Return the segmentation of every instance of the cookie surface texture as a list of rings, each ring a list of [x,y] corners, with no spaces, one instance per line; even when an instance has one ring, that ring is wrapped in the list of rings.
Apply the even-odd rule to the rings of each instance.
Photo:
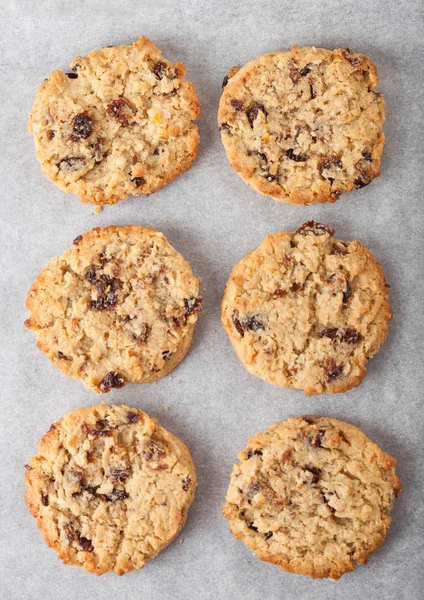
[[[221,321],[239,359],[250,373],[274,385],[303,390],[308,395],[326,392],[332,393],[343,392],[360,384],[366,373],[367,362],[379,349],[388,334],[388,322],[391,318],[388,287],[381,266],[369,250],[356,241],[344,242],[333,238],[334,230],[329,226],[310,221],[303,224],[293,233],[280,232],[267,236],[259,246],[239,261],[234,268],[226,285],[222,303]]]
[[[198,295],[199,281],[193,275],[189,265],[160,232],[137,225],[94,229],[75,239],[72,247],[59,258],[53,258],[38,276],[28,294],[26,305],[31,315],[25,324],[37,334],[37,346],[66,374],[80,380],[87,388],[99,393],[105,393],[129,383],[148,383],[165,376],[184,358],[191,344],[195,325],[203,302]]]
[[[188,510],[194,498],[196,483],[195,468],[189,451],[182,441],[158,425],[156,421],[143,412],[125,406],[101,405],[73,411],[53,424],[50,430],[41,440],[37,454],[26,467],[26,502],[46,541],[66,564],[79,566],[98,575],[111,571],[122,575],[130,571],[142,568],[147,560],[152,559],[176,537],[186,521]]]
[[[332,418],[305,416],[278,423],[250,439],[248,445],[238,456],[239,461],[234,467],[223,513],[230,523],[231,531],[236,538],[241,540],[263,560],[279,565],[283,570],[316,578],[336,578],[360,565],[366,563],[369,555],[384,541],[391,522],[390,514],[395,499],[401,490],[401,484],[394,472],[396,461],[368,439],[359,429],[347,423]]]
[[[344,49],[329,50],[310,47],[298,49],[294,47],[289,51],[280,51],[265,55],[253,60],[239,70],[233,68],[225,79],[219,107],[218,120],[221,138],[231,165],[250,187],[261,194],[269,196],[280,202],[305,205],[321,202],[335,202],[343,192],[367,186],[379,173],[380,159],[384,144],[383,126],[385,115],[384,97],[376,89],[378,78],[376,67],[367,56]]]
[[[131,195],[151,194],[189,168],[196,156],[199,138],[197,127],[193,122],[201,114],[200,105],[194,86],[184,79],[185,68],[182,63],[171,64],[147,38],[142,37],[132,45],[109,47],[89,53],[87,57],[76,57],[71,64],[71,72],[54,71],[43,83],[36,96],[29,121],[29,129],[34,137],[37,155],[44,174],[62,190],[77,194],[83,202],[103,205],[115,203]]]

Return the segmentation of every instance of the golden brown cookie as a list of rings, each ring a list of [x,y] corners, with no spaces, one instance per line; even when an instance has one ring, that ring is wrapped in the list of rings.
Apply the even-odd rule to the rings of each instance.
[[[395,499],[401,491],[401,484],[394,472],[396,461],[368,439],[359,429],[345,422],[326,417],[304,416],[273,425],[264,432],[251,438],[247,447],[238,455],[239,463],[234,466],[223,514],[230,522],[231,532],[257,554],[260,559],[280,566],[283,570],[316,578],[329,577],[335,579],[359,565],[365,564],[369,556],[385,540],[391,521],[390,515]]]
[[[155,419],[142,412],[124,405],[112,406],[101,404],[71,412],[53,424],[40,443],[38,453],[26,466],[26,502],[49,546],[55,550],[64,563],[79,566],[97,575],[112,571],[120,575],[143,567],[148,560],[153,558],[175,538],[185,524],[188,510],[194,498],[196,485],[196,471],[189,451],[182,441],[158,425]]]
[[[368,185],[379,173],[380,159],[384,143],[382,128],[385,116],[385,106],[382,94],[376,90],[378,79],[377,68],[367,56],[344,49],[329,50],[312,47],[298,48],[294,47],[289,51],[275,52],[256,58],[240,69],[234,67],[224,81],[224,87],[219,107],[218,119],[221,136],[231,166],[253,189],[278,201],[304,205],[337,200],[343,192]]]
[[[250,373],[278,386],[304,390],[306,395],[342,392],[359,385],[366,373],[366,363],[379,349],[388,334],[388,322],[391,318],[388,287],[381,266],[369,250],[356,241],[344,242],[333,238],[334,230],[328,226],[309,221],[292,233],[280,231],[265,238],[259,247],[249,253],[236,264],[227,283],[222,303],[221,321],[239,359]]]
[[[193,122],[200,114],[200,104],[193,85],[185,80],[185,66],[181,63],[171,64],[147,37],[142,37],[131,46],[114,46],[91,52],[87,57],[76,57],[71,64],[71,73],[55,71],[46,79],[37,93],[29,121],[29,130],[34,136],[37,154],[44,174],[64,191],[76,193],[83,202],[98,204],[113,204],[131,195],[151,194],[189,168],[197,153],[199,137],[197,127]]]
[[[199,280],[193,276],[190,266],[168,242],[163,234],[155,230],[136,225],[129,225],[122,227],[96,228],[74,240],[73,247],[58,258],[53,258],[38,276],[28,294],[27,305],[31,317],[24,324],[36,333],[38,346],[64,373],[82,381],[87,388],[98,393],[105,393],[129,383],[148,383],[167,375],[185,356],[191,344],[195,325],[202,306],[202,298],[198,296]]]

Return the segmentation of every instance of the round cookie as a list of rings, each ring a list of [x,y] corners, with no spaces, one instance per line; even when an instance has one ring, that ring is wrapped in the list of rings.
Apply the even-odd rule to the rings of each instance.
[[[38,454],[26,466],[26,501],[29,509],[49,546],[55,550],[64,563],[79,566],[97,575],[112,571],[120,575],[143,567],[148,560],[153,558],[175,538],[185,524],[188,510],[194,498],[196,485],[196,471],[189,451],[182,441],[158,425],[156,421],[143,412],[124,406],[109,406],[102,404],[71,412],[53,424],[39,444]]]
[[[199,138],[197,126],[192,122],[201,115],[200,105],[194,86],[185,80],[185,66],[181,63],[171,64],[147,37],[142,37],[131,46],[113,46],[90,52],[87,57],[76,57],[71,64],[72,72],[54,71],[43,83],[36,96],[29,121],[29,130],[34,136],[37,154],[44,174],[64,191],[76,193],[83,202],[103,205],[116,203],[132,194],[151,194],[189,168],[196,156]]]
[[[233,68],[223,82],[224,87],[218,111],[218,121],[222,139],[230,164],[249,186],[261,194],[273,197],[276,201],[305,205],[321,202],[335,202],[343,192],[368,185],[379,173],[380,159],[384,144],[383,126],[385,115],[385,106],[382,94],[376,91],[378,76],[376,67],[367,56],[344,49],[329,50],[310,47],[297,49],[295,45],[290,51],[275,52],[256,58],[240,69]]]
[[[223,297],[221,320],[239,359],[250,373],[272,384],[288,388],[303,389],[306,395],[342,392],[359,385],[366,373],[366,363],[379,349],[388,334],[388,322],[391,318],[388,287],[381,266],[371,253],[357,241],[345,242],[333,239],[334,229],[310,220],[291,234],[280,231],[265,238],[259,247],[249,253],[236,264],[227,283]]]
[[[283,570],[316,578],[329,577],[335,579],[359,565],[366,563],[369,555],[384,541],[391,522],[390,514],[395,500],[401,490],[401,484],[394,472],[396,461],[368,439],[360,430],[349,424],[332,418],[304,416],[276,424],[249,440],[248,447],[238,454],[239,463],[234,466],[223,514],[230,521],[231,531],[236,538],[241,540],[263,560],[279,565]]]
[[[25,324],[37,334],[37,346],[66,374],[80,380],[87,388],[99,393],[105,393],[129,383],[148,383],[167,375],[185,356],[191,344],[195,325],[202,306],[202,298],[198,296],[199,282],[193,275],[189,265],[160,232],[137,225],[128,225],[94,229],[75,239],[73,246],[59,258],[53,258],[41,272],[28,293],[27,302],[30,317]]]

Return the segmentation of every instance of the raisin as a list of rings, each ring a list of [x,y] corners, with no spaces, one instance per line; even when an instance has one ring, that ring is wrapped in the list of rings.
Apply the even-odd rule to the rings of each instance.
[[[47,135],[48,135],[48,139],[51,141],[55,136],[55,132],[51,130],[50,130]]]
[[[303,287],[303,285],[299,283],[295,282],[296,283],[293,283],[290,289],[291,291],[296,292],[300,291]]]
[[[327,337],[333,340],[337,337],[338,333],[338,329],[336,328],[326,328],[319,332],[318,335],[319,338]]]
[[[165,361],[169,361],[171,359],[172,355],[173,354],[169,351],[165,351],[163,352],[162,353],[162,357]]]
[[[85,113],[81,113],[76,115],[73,120],[72,127],[72,139],[75,141],[88,138],[92,134],[93,128],[93,119]]]
[[[357,343],[360,337],[359,333],[354,329],[353,328],[350,328],[346,329],[341,339],[341,342],[344,342],[348,344],[353,344]]]
[[[236,112],[239,112],[243,110],[243,102],[240,100],[234,99],[230,101],[231,106],[235,109]]]
[[[303,162],[307,161],[307,155],[297,154],[299,155],[294,154],[294,150],[292,149],[288,149],[286,152],[286,156],[290,159],[296,162]]]
[[[273,535],[273,533],[274,532],[271,531],[267,532],[264,536],[265,540],[266,540],[270,539]]]
[[[250,529],[256,532],[258,531],[258,528],[253,525],[253,523],[250,523],[246,526]]]
[[[310,437],[308,438],[310,442],[311,445],[316,448],[318,447],[322,447],[322,438],[323,438],[325,434],[325,430],[321,429],[320,429],[314,437]]]
[[[92,544],[91,540],[79,535],[78,538],[78,539],[80,546],[84,551],[89,552],[93,552],[94,548]]]
[[[101,381],[98,386],[101,391],[106,393],[110,391],[110,389],[114,388],[118,389],[124,387],[125,383],[124,379],[122,377],[119,373],[115,371],[111,371]]]
[[[184,299],[184,305],[186,310],[185,315],[185,317],[187,317],[194,313],[200,313],[202,310],[202,299],[199,295],[199,297],[193,297],[189,299]]]
[[[248,317],[244,319],[238,319],[238,312],[234,311],[232,318],[235,327],[242,337],[244,336],[244,332],[249,330],[256,331],[260,329],[264,330],[264,325],[258,320],[256,316]]]
[[[152,439],[145,445],[143,453],[144,456],[147,461],[157,461],[161,458],[163,458],[166,456],[166,452],[164,448],[159,443]]]
[[[101,295],[98,299],[91,301],[90,307],[95,310],[108,310],[114,307],[118,303],[118,298],[113,294],[110,293],[106,295]]]
[[[96,142],[93,147],[93,155],[96,162],[100,162],[102,160],[103,156],[102,146],[100,142]]]
[[[264,330],[264,326],[256,317],[256,316],[246,318],[243,322],[243,326],[245,330],[247,330],[256,331],[260,329]]]
[[[117,303],[118,299],[115,293],[116,290],[121,288],[122,283],[119,279],[111,277],[105,274],[97,276],[95,269],[90,268],[86,275],[86,277],[95,287],[97,298],[91,301],[90,308],[97,310],[108,310],[114,307]]]
[[[33,470],[33,466],[32,468],[29,464],[25,464],[24,466],[27,471],[29,471]]]
[[[346,48],[343,52],[344,57],[353,65],[351,66],[357,67],[361,65],[365,60],[365,58],[359,56],[354,54],[349,48]]]
[[[322,164],[322,168],[325,169],[339,168],[340,170],[342,167],[342,162],[339,157],[338,157],[334,155],[327,157],[323,159]]]
[[[250,504],[250,502],[256,494],[260,492],[261,488],[260,484],[259,482],[255,482],[249,486],[246,492],[246,497],[249,502]]]
[[[150,328],[146,323],[142,323],[140,327],[140,332],[136,337],[136,342],[138,345],[142,345],[146,343],[147,340],[150,333]]]
[[[57,355],[57,359],[60,360],[64,360],[68,361],[71,359],[68,357],[60,351],[58,351]]]
[[[355,188],[358,189],[362,188],[370,184],[372,180],[372,178],[367,176],[364,177],[355,179],[353,183],[354,183]]]
[[[127,468],[123,469],[114,469],[110,471],[109,476],[114,480],[122,483],[123,482],[128,478],[130,474],[130,470]]]
[[[319,481],[321,473],[321,470],[318,468],[311,466],[305,466],[305,469],[313,475],[311,482],[310,482],[312,485],[317,483]]]
[[[121,490],[116,488],[113,488],[112,492],[109,494],[105,495],[105,500],[109,502],[115,502],[119,500],[123,500],[129,497],[129,495],[125,490]]]
[[[253,124],[257,117],[258,117],[259,111],[262,111],[265,115],[267,114],[265,110],[263,105],[259,104],[256,104],[246,111],[247,116],[251,126],[253,127]]]
[[[257,117],[259,113],[259,110],[257,106],[253,106],[252,108],[250,108],[246,113],[250,124],[253,128],[253,124]]]
[[[41,493],[41,502],[43,506],[48,506],[49,504],[49,499],[47,494],[45,494]]]
[[[138,413],[132,412],[128,412],[127,415],[128,423],[134,423],[138,421],[140,417]]]
[[[312,83],[310,85],[310,89],[311,99],[315,99],[317,95],[316,91]]]
[[[264,455],[262,454],[264,453],[260,450],[257,449],[253,450],[249,450],[247,454],[247,458],[250,459],[250,458],[255,455],[260,456]]]
[[[309,65],[306,65],[305,67],[299,70],[299,72],[302,77],[306,76],[310,71],[311,73],[311,69]]]
[[[336,200],[338,200],[341,196],[342,195],[342,191],[338,190],[333,190],[331,193],[332,197]]]
[[[332,254],[337,255],[345,256],[347,253],[347,248],[344,247],[339,245],[340,244],[334,244],[332,250]]]
[[[349,299],[351,295],[352,291],[351,286],[348,280],[346,280],[346,289],[344,293],[343,294],[343,302],[345,305]]]
[[[99,429],[103,430],[109,427],[110,426],[109,422],[107,418],[103,418],[105,419],[99,419],[96,421],[96,425]]]
[[[112,435],[112,431],[108,430],[99,430],[95,429],[83,422],[81,428],[82,426],[82,429],[86,435],[91,435],[101,437],[109,437]]]
[[[241,322],[238,317],[238,313],[239,312],[235,311],[232,316],[232,320],[235,327],[237,331],[241,336],[242,337],[244,337],[244,330],[242,326]]]
[[[78,236],[73,240],[73,244],[78,245],[81,240],[82,240],[83,237],[84,236],[80,235]]]
[[[186,478],[182,480],[182,487],[183,491],[187,492],[189,489],[191,485],[191,478],[192,477],[188,476]]]
[[[286,295],[286,291],[282,289],[276,289],[273,293],[273,297],[276,298],[281,297],[285,295]]]
[[[153,70],[153,72],[159,80],[162,80],[166,73],[167,67],[166,63],[162,62],[158,62],[154,65]]]
[[[67,75],[66,76],[70,79],[74,79],[78,78],[78,74],[77,73],[69,72],[65,74]]]
[[[94,266],[91,266],[88,270],[85,276],[88,281],[93,284],[95,284],[97,280],[97,275],[96,270]]]
[[[299,81],[301,77],[299,70],[298,70],[293,62],[294,61],[290,61],[289,68],[289,76],[295,86]]]
[[[311,220],[302,224],[299,228],[296,229],[295,234],[300,235],[307,235],[312,234],[317,236],[322,235],[329,234],[331,237],[334,233],[334,229],[331,227]]]
[[[79,157],[68,157],[60,161],[57,165],[60,170],[68,172],[73,172],[83,169],[86,163],[84,159]]]
[[[222,89],[224,89],[228,83],[229,79],[228,75],[227,75],[223,78],[222,85]]]
[[[324,371],[327,382],[330,383],[339,378],[340,378],[343,373],[343,365],[337,365],[333,358],[328,358],[325,362],[324,367]]]
[[[147,181],[142,177],[133,177],[135,178],[131,178],[131,181],[137,186],[135,187],[139,187],[145,183]]]
[[[231,132],[231,128],[229,124],[224,122],[219,125],[219,131],[224,131]]]
[[[106,110],[107,114],[111,117],[116,118],[123,127],[128,126],[129,122],[130,113],[131,109],[127,101],[123,98],[119,98],[112,101],[111,103],[107,105]]]
[[[372,162],[372,157],[369,153],[365,152],[363,152],[362,155],[365,161],[370,162]]]
[[[285,464],[289,459],[292,454],[292,450],[288,449],[290,450],[285,451],[282,455],[281,460],[282,464]]]

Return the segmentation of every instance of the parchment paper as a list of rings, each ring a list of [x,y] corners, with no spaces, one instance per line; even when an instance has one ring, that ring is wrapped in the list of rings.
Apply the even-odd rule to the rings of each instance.
[[[419,599],[423,588],[423,449],[422,404],[423,274],[422,143],[423,47],[421,2],[415,0],[377,1],[212,0],[208,2],[160,0],[35,1],[13,0],[1,3],[1,215],[1,334],[0,423],[1,457],[0,596],[6,600],[159,599],[267,600],[278,599]],[[65,566],[45,544],[23,501],[24,464],[30,459],[51,422],[70,410],[104,401],[125,402],[148,412],[190,446],[197,468],[200,487],[180,538],[142,570],[119,578],[113,573],[99,579],[74,567]],[[358,389],[334,396],[306,397],[301,393],[273,387],[249,375],[239,363],[219,322],[219,309],[224,285],[233,265],[269,233],[280,229],[291,230],[310,218],[332,225],[341,239],[360,239],[381,261],[390,285],[394,317],[387,342],[369,365],[367,377]],[[152,385],[127,387],[100,398],[59,372],[35,346],[34,334],[24,329],[26,294],[34,278],[51,257],[62,253],[77,235],[99,225],[141,223],[163,231],[201,277],[205,309],[199,320],[191,352],[173,374]],[[334,205],[299,207],[281,205],[250,190],[229,166],[217,132],[216,115],[222,79],[232,65],[242,64],[263,53],[295,44],[349,48],[369,54],[380,71],[380,88],[387,100],[386,143],[380,178],[367,187],[346,195]],[[332,583],[289,574],[259,560],[229,533],[227,523],[220,514],[233,463],[248,437],[276,422],[306,412],[342,418],[360,427],[374,441],[398,459],[398,472],[404,488],[393,512],[393,522],[387,540],[366,565]],[[44,77],[58,67],[66,70],[73,57],[107,45],[131,43],[144,33],[172,60],[184,62],[201,98],[203,114],[199,121],[201,140],[199,156],[191,171],[149,198],[131,198],[93,216],[93,206],[81,204],[74,195],[65,195],[42,175],[26,125],[33,98]]]

